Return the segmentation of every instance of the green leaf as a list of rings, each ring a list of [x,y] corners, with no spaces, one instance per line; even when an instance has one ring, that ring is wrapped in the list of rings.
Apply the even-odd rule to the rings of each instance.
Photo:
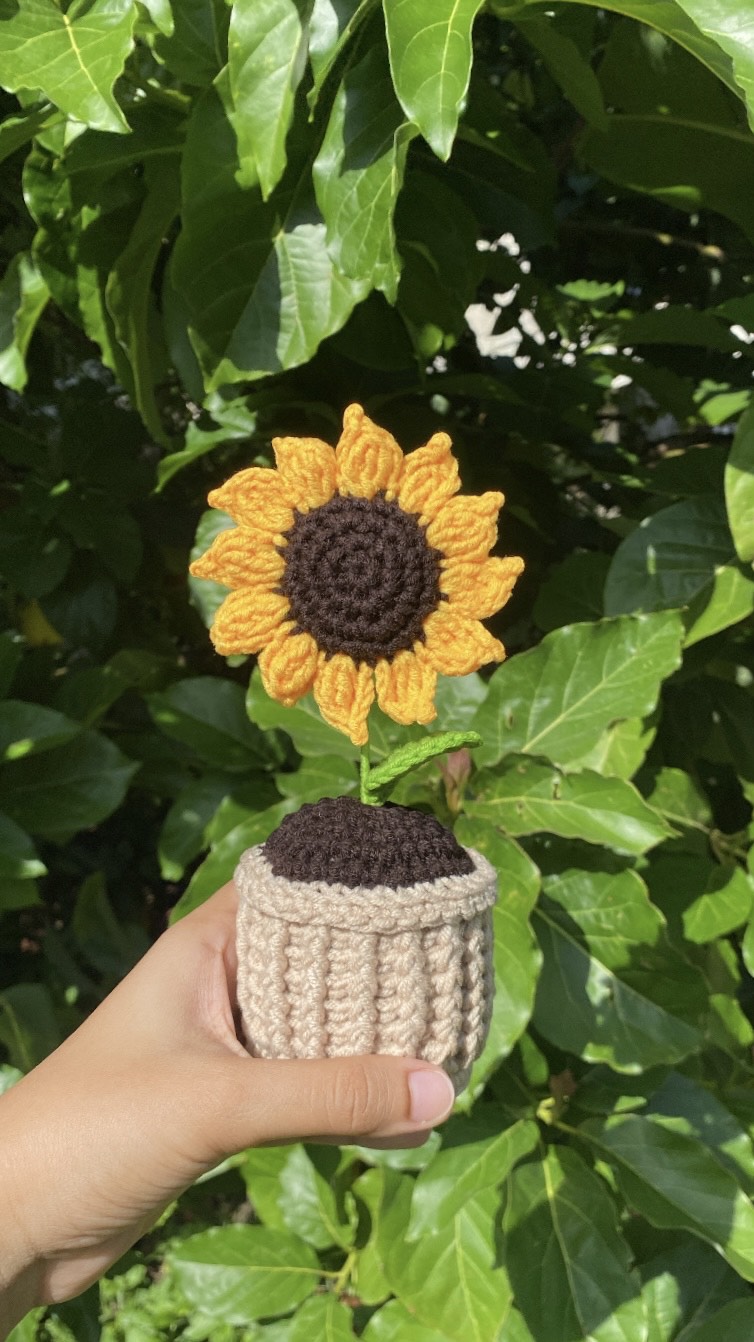
[[[494,1220],[499,1200],[496,1192],[489,1190],[467,1201],[461,1210],[434,1235],[407,1242],[398,1237],[394,1241],[387,1260],[387,1276],[395,1294],[423,1326],[440,1327],[452,1342],[485,1342],[498,1336],[505,1336],[504,1328],[512,1307],[512,1292],[504,1269],[498,1262],[495,1250]]]
[[[94,825],[111,814],[122,802],[129,782],[138,766],[127,759],[110,740],[92,730],[82,732],[62,746],[39,755],[33,754],[0,765],[0,806],[19,825],[42,837],[64,842],[80,829]]]
[[[471,30],[482,0],[434,0],[429,23],[426,8],[413,0],[383,0],[392,75],[396,93],[409,121],[413,121],[437,155],[444,160],[449,159],[460,113],[468,90],[472,61]]]
[[[59,114],[48,103],[38,107],[33,107],[18,115],[6,116],[0,124],[0,163],[34,137],[40,130],[58,118]]]
[[[651,1095],[644,1111],[645,1115],[653,1115],[667,1126],[693,1136],[710,1150],[720,1164],[730,1172],[751,1196],[754,1185],[754,1149],[751,1137],[723,1102],[724,1094],[719,1098],[705,1086],[678,1072],[672,1070],[660,1085]]]
[[[169,454],[158,463],[156,493],[160,492],[174,475],[220,445],[233,441],[249,441],[256,427],[256,414],[249,409],[244,398],[230,403],[230,407],[237,409],[237,414],[230,414],[217,426],[208,415],[204,421],[193,421],[187,426],[183,449]],[[198,556],[202,530],[207,525],[210,518],[227,518],[226,526],[234,525],[229,517],[214,508],[202,514],[197,530],[195,542],[196,555],[192,550],[192,559]]]
[[[188,582],[191,602],[198,610],[206,627],[210,627],[217,611],[230,590],[222,584],[208,579],[202,579],[189,575]],[[208,548],[219,533],[236,525],[227,513],[212,508],[203,512],[199,520],[190,556],[192,562],[199,558]]]
[[[176,682],[164,691],[146,696],[150,712],[157,726],[167,735],[191,747],[203,761],[213,767],[234,772],[241,772],[253,768],[266,759],[267,753],[263,736],[249,720],[245,710],[243,689],[234,682],[209,676],[190,678]]]
[[[584,755],[570,764],[570,768],[590,769],[607,776],[614,776],[630,780],[642,764],[657,734],[656,715],[651,715],[649,719],[631,718],[615,723]]]
[[[732,863],[710,867],[703,892],[687,906],[683,914],[684,936],[693,943],[703,944],[725,935],[743,925],[748,919],[754,897],[754,880],[739,867]]]
[[[725,492],[728,520],[739,559],[744,562],[754,562],[754,406],[742,416],[738,425],[725,471]]]
[[[367,294],[371,282],[348,280],[334,266],[326,250],[325,228],[311,196],[311,171],[295,155],[278,190],[266,204],[257,189],[242,190],[237,182],[238,159],[234,135],[219,97],[213,89],[198,99],[191,117],[183,166],[183,227],[174,251],[173,282],[189,311],[191,336],[210,388],[291,368],[310,359],[323,339],[343,327],[355,304]],[[225,221],[219,232],[217,218]]]
[[[499,1187],[517,1163],[537,1146],[539,1137],[536,1122],[521,1118],[506,1127],[505,1118],[495,1106],[475,1110],[473,1117],[453,1117],[442,1129],[442,1148],[417,1179],[414,1189],[408,1235],[409,1240],[442,1233],[448,1223],[471,1197],[487,1189]]]
[[[16,391],[23,391],[27,381],[26,353],[36,325],[49,300],[49,290],[32,257],[27,253],[18,253],[13,257],[0,285],[0,382]]]
[[[689,1342],[750,1342],[754,1328],[754,1300],[735,1300],[730,1302],[720,1311],[706,1322],[690,1336]]]
[[[323,87],[335,65],[360,26],[372,9],[376,7],[377,0],[314,0],[310,22],[309,57],[314,77],[313,86],[308,96],[310,105],[313,111]]]
[[[582,55],[574,41],[565,33],[560,31],[550,17],[540,18],[524,14],[516,20],[516,24],[525,37],[539,53],[552,76],[576,109],[586,121],[599,129],[606,129],[607,117],[600,85],[589,62]]]
[[[277,1202],[282,1220],[286,1226],[321,1251],[335,1244],[347,1249],[353,1242],[356,1226],[342,1211],[333,1183],[339,1160],[339,1153],[331,1148],[309,1147],[294,1144],[278,1174]]]
[[[0,810],[0,876],[5,880],[20,880],[27,881],[46,874],[47,869],[38,856],[32,840],[24,830]]]
[[[237,825],[213,845],[211,852],[194,874],[187,888],[170,913],[170,923],[174,923],[200,905],[231,878],[242,853],[248,848],[263,842],[280,823],[284,816],[295,808],[294,801],[286,800],[260,811]]]
[[[143,929],[132,924],[122,924],[116,917],[108,897],[103,872],[93,872],[83,883],[78,892],[71,924],[77,947],[91,964],[102,974],[108,977],[113,986],[123,978],[147,950],[149,943]]]
[[[154,390],[165,354],[155,349],[156,310],[152,294],[153,273],[171,225],[179,210],[179,179],[171,159],[156,168],[148,165],[146,174],[147,194],[125,249],[115,261],[110,271],[105,292],[107,306],[113,320],[115,334],[131,366],[135,405],[154,439],[165,444],[167,440]]]
[[[203,86],[211,84],[227,61],[228,8],[222,0],[182,0],[172,6],[173,32],[160,34],[154,42],[155,55],[177,79],[190,85]]]
[[[604,844],[621,853],[638,856],[668,836],[669,830],[659,816],[646,805],[631,784],[619,778],[604,778],[589,771],[567,775],[543,761],[514,756],[496,771],[484,771],[474,777],[475,799],[467,801],[466,810],[470,816],[490,823],[515,836],[545,831],[566,838],[580,838],[589,843]]]
[[[336,797],[352,793],[358,789],[358,777],[354,764],[337,755],[319,755],[304,761],[294,773],[278,773],[275,777],[276,785],[282,796],[291,798],[299,805],[305,802],[315,802],[325,797]]]
[[[491,679],[488,695],[472,723],[483,739],[476,756],[480,764],[493,764],[511,752],[546,756],[561,765],[580,759],[620,719],[646,716],[655,709],[662,682],[679,667],[683,625],[675,612],[567,626],[548,634],[537,647],[516,656],[496,670]]]
[[[181,878],[187,865],[206,847],[205,830],[223,799],[229,793],[230,781],[226,775],[206,774],[192,782],[180,792],[165,817],[159,835],[157,853],[162,879],[175,882]]]
[[[2,0],[0,7],[0,82],[11,91],[40,91],[66,114],[93,127],[112,132],[125,132],[129,129],[113,94],[113,84],[120,75],[132,46],[132,32],[137,10],[131,0],[94,0],[87,6],[72,7],[66,12],[51,0]]]
[[[746,1281],[754,1280],[754,1208],[735,1180],[695,1138],[669,1129],[649,1118],[629,1114],[611,1116],[603,1124],[590,1119],[580,1130],[614,1168],[620,1188],[629,1204],[654,1225],[684,1229],[715,1246]]]
[[[621,543],[614,556],[605,585],[605,608],[608,616],[636,610],[655,611],[677,607],[686,608],[686,644],[692,643],[741,619],[754,608],[754,583],[734,568],[736,557],[723,504],[714,498],[693,498],[651,514]]]
[[[754,205],[737,190],[738,179],[750,171],[754,156],[754,141],[747,130],[726,126],[687,124],[688,118],[652,111],[632,113],[612,113],[607,133],[588,129],[579,146],[588,165],[609,180],[689,213],[694,212],[703,200],[706,208],[718,212],[738,225],[750,238],[754,237]]]
[[[603,1182],[593,1173],[575,1150],[551,1147],[543,1159],[518,1167],[508,1178],[503,1224],[506,1264],[518,1304],[534,1337],[554,1342],[571,1342],[578,1337],[599,1342],[642,1342],[648,1334],[638,1275],[631,1268],[631,1250],[618,1231],[615,1206]]]
[[[393,217],[404,174],[407,149],[417,130],[406,122],[395,96],[385,53],[374,45],[359,63],[348,69],[336,94],[324,139],[312,169],[317,203],[325,221],[328,252],[342,273],[383,291],[390,302],[395,302],[400,272],[400,258],[397,254]]]
[[[749,1295],[747,1286],[711,1247],[682,1232],[675,1232],[673,1245],[639,1266],[644,1285],[643,1293],[650,1327],[648,1342],[668,1342],[669,1338],[683,1342],[691,1342],[696,1336],[696,1329],[730,1300]]]
[[[591,1062],[605,1062],[616,1070],[630,1073],[684,1058],[701,1046],[702,1037],[695,1021],[707,1004],[702,981],[669,945],[664,934],[664,919],[649,901],[644,883],[632,869],[616,874],[571,869],[545,879],[543,886],[548,898],[535,909],[534,924],[544,957],[533,1014],[537,1029],[559,1047]]]
[[[539,589],[533,610],[534,619],[539,628],[546,632],[559,628],[566,624],[599,619],[603,612],[602,592],[610,560],[608,556],[601,553],[588,552],[570,554],[552,569]]]
[[[61,1035],[51,995],[46,986],[36,983],[19,983],[6,988],[0,995],[0,1041],[7,1050],[10,1063],[25,1073],[30,1071],[61,1043]]]
[[[0,704],[0,761],[9,761],[18,759],[63,745],[77,735],[81,729],[80,723],[73,721],[56,711],[37,704],[14,700],[6,700]]]
[[[398,747],[380,764],[370,770],[367,776],[366,785],[368,792],[377,794],[381,789],[388,788],[395,780],[437,756],[455,751],[467,747],[475,747],[481,744],[482,737],[475,731],[456,732],[452,731],[431,735]]]
[[[20,637],[7,631],[0,634],[0,699],[4,698],[12,687],[16,673],[22,658],[22,647]]]
[[[480,1068],[491,1057],[495,1064],[509,1053],[529,1022],[533,1008],[537,979],[543,961],[529,921],[540,887],[540,873],[533,862],[514,840],[503,835],[483,822],[461,815],[454,831],[460,842],[483,853],[498,871],[498,899],[493,908],[495,993],[488,1041],[479,1064]]]
[[[259,1336],[266,1342],[311,1342],[313,1338],[323,1342],[353,1342],[354,1335],[351,1324],[352,1311],[329,1291],[307,1299],[291,1318],[267,1325]]]
[[[403,1241],[408,1223],[413,1183],[410,1177],[393,1168],[378,1165],[358,1177],[352,1186],[360,1217],[359,1236],[368,1236],[359,1253],[355,1266],[355,1283],[360,1297],[367,1304],[379,1303],[392,1293],[386,1272],[387,1260],[396,1242]]]
[[[179,1287],[193,1307],[219,1321],[241,1325],[291,1310],[314,1291],[319,1277],[319,1267],[315,1251],[296,1235],[258,1226],[233,1225],[210,1229],[185,1239],[171,1250],[168,1261]]]
[[[237,0],[231,12],[228,42],[230,91],[233,102],[232,122],[237,136],[240,165],[238,180],[242,186],[260,185],[263,198],[267,199],[283,174],[286,162],[285,142],[292,120],[295,94],[305,67],[309,21],[313,0],[273,0],[262,8],[251,0]]]
[[[446,1342],[447,1334],[418,1322],[413,1314],[398,1299],[392,1299],[370,1317],[362,1334],[362,1342]]]
[[[246,710],[251,721],[264,730],[278,728],[286,732],[291,738],[298,753],[305,757],[336,756],[350,760],[358,759],[358,750],[346,736],[324,722],[311,696],[303,697],[293,708],[286,708],[268,696],[263,686],[259,669],[255,668],[250,679],[246,701]]]
[[[716,0],[711,4],[695,0],[677,0],[678,5],[699,29],[703,33],[720,47],[732,61],[736,82],[742,90],[748,106],[750,124],[754,129],[754,39],[739,0]]]

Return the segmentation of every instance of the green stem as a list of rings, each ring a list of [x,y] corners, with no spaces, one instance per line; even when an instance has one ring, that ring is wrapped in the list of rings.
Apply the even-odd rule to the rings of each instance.
[[[369,751],[368,742],[360,748],[360,800],[363,804],[370,805],[379,805],[377,798],[369,790],[368,782],[370,773]]]

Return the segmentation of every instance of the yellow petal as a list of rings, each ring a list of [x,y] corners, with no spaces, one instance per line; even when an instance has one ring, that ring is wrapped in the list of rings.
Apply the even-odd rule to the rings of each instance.
[[[261,652],[258,661],[265,689],[269,696],[290,707],[312,689],[320,656],[318,647],[311,635],[305,632],[293,633],[293,623],[287,622]]]
[[[230,593],[217,611],[210,633],[212,641],[217,651],[223,655],[258,653],[266,646],[288,614],[288,599],[275,593],[265,593],[244,588]]]
[[[324,441],[314,438],[283,437],[272,440],[282,492],[286,502],[301,512],[323,505],[332,498],[336,490],[336,462],[334,449]]]
[[[314,684],[314,696],[324,719],[331,725],[350,737],[355,745],[364,745],[368,739],[367,717],[374,698],[374,674],[371,667],[365,663],[355,664],[352,658],[346,654],[336,653],[331,658],[320,663]]]
[[[489,633],[479,621],[466,615],[453,606],[444,603],[427,618],[424,624],[426,657],[437,672],[450,676],[466,675],[491,661],[502,661],[506,654],[502,644]]]
[[[437,673],[425,657],[418,657],[413,651],[405,650],[397,653],[392,661],[379,661],[374,669],[379,707],[395,721],[407,725],[417,722],[425,724],[430,722],[437,716],[434,701],[437,678]]]
[[[497,515],[504,501],[504,495],[494,491],[478,496],[466,496],[450,499],[444,504],[435,518],[429,525],[426,533],[429,544],[441,551],[445,557],[479,562],[485,558],[497,537]]]
[[[451,440],[447,434],[441,432],[432,436],[426,444],[405,457],[397,495],[400,506],[406,512],[419,514],[420,523],[425,526],[435,517],[440,509],[459,489],[460,483],[457,463],[451,452]]]
[[[335,450],[340,493],[371,499],[380,491],[385,491],[388,499],[394,498],[403,460],[401,449],[392,435],[372,422],[359,405],[351,405],[345,410],[343,431]]]
[[[196,577],[213,580],[232,588],[240,587],[271,590],[278,584],[284,572],[285,565],[283,557],[276,549],[271,535],[252,531],[243,527],[236,527],[220,532],[206,552],[190,565],[190,573]]]
[[[278,473],[270,468],[251,467],[235,474],[221,487],[210,492],[208,499],[210,506],[225,511],[237,522],[275,534],[288,530],[293,524],[293,511],[284,498]]]
[[[440,582],[441,591],[448,596],[453,607],[468,615],[478,619],[488,618],[502,608],[509,598],[515,583],[524,568],[524,561],[518,557],[489,558],[479,563],[451,560],[443,567]]]

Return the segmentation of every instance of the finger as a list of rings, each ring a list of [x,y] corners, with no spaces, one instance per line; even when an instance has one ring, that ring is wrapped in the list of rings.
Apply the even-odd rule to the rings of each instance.
[[[249,1146],[289,1140],[340,1140],[364,1144],[364,1140],[427,1132],[450,1114],[455,1098],[452,1084],[443,1070],[417,1059],[367,1055],[350,1057],[306,1060],[269,1060],[229,1058],[222,1063],[223,1081],[214,1089],[216,1134],[225,1154]]]

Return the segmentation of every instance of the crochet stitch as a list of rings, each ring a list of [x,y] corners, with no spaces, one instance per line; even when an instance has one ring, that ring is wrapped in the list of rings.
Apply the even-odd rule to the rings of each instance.
[[[458,1093],[466,1085],[473,1060],[481,1052],[489,1026],[493,992],[491,907],[496,897],[496,872],[481,854],[463,848],[470,870],[404,885],[377,884],[367,888],[329,880],[294,880],[274,872],[264,845],[247,850],[234,874],[239,894],[237,937],[239,972],[238,997],[247,1047],[254,1056],[282,1058],[332,1056],[373,1052],[420,1057],[445,1067]]]
[[[473,869],[472,860],[453,835],[432,816],[400,806],[388,805],[380,807],[363,806],[352,797],[340,797],[302,805],[299,811],[284,818],[280,825],[261,848],[273,874],[297,881],[338,884],[351,888],[400,887],[445,876],[464,875]]]
[[[384,712],[402,724],[432,721],[437,674],[463,675],[506,654],[503,645],[480,623],[505,605],[524,563],[519,557],[491,558],[503,496],[493,491],[478,497],[456,497],[460,482],[448,435],[440,432],[406,457],[391,434],[373,423],[356,404],[344,413],[343,431],[335,449],[315,437],[273,439],[277,469],[252,467],[241,471],[208,496],[211,505],[227,512],[237,526],[221,532],[190,570],[196,576],[212,579],[232,588],[215,615],[211,636],[219,653],[256,653],[266,692],[289,707],[311,690],[324,718],[359,746],[367,741],[367,717],[375,696]]]

